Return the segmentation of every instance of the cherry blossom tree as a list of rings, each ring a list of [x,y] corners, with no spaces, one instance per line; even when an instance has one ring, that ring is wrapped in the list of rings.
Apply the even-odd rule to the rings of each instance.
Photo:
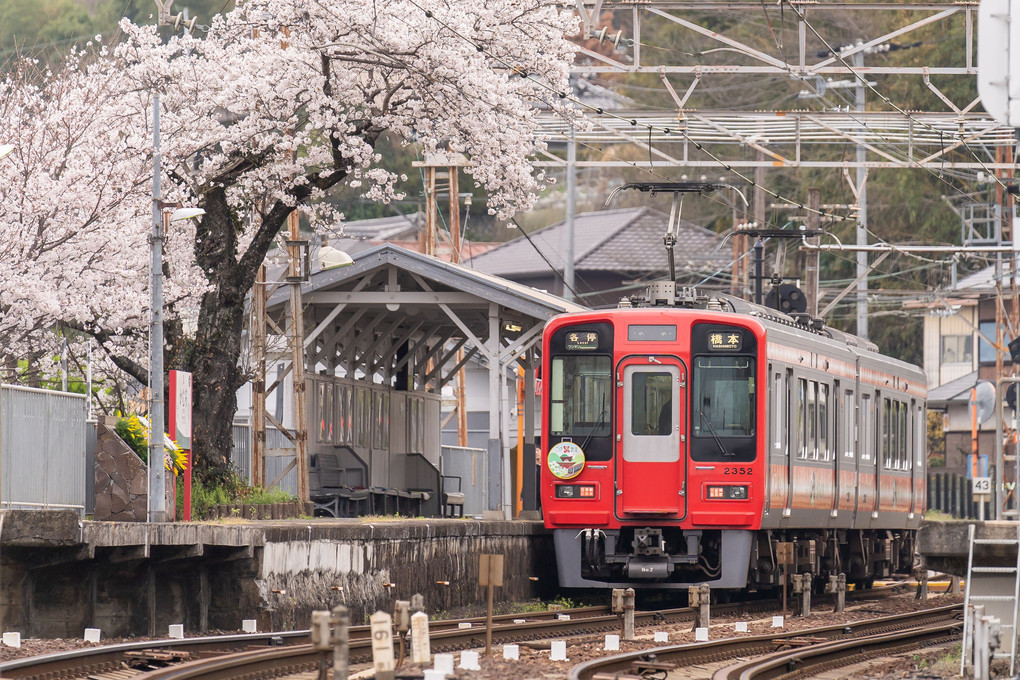
[[[156,29],[122,22],[123,39],[111,48],[96,47],[71,55],[63,72],[42,74],[24,61],[0,87],[0,140],[17,148],[0,166],[0,338],[8,353],[20,351],[58,327],[96,339],[113,365],[144,384],[148,312],[148,236],[151,222],[152,98],[160,95],[163,200],[202,207],[207,213],[195,223],[175,223],[166,245],[167,351],[173,365],[193,371],[195,458],[213,473],[226,469],[237,390],[249,378],[241,361],[244,299],[290,212],[297,208],[315,230],[339,229],[343,221],[326,200],[333,186],[355,187],[370,199],[386,201],[398,192],[400,183],[373,148],[383,133],[420,145],[426,154],[446,147],[469,156],[473,180],[487,191],[489,208],[504,217],[533,204],[541,179],[534,170],[536,100],[558,108],[574,48],[564,36],[576,30],[576,18],[546,0],[249,0],[230,13],[213,19],[206,35],[162,38]]]

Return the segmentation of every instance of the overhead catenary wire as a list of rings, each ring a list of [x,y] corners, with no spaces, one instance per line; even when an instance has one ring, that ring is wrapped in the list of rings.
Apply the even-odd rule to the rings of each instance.
[[[561,92],[549,85],[542,82],[529,73],[486,50],[484,46],[465,36],[448,24],[435,16],[434,12],[424,7],[415,0],[408,1],[419,9],[429,18],[435,21],[450,32],[501,64],[509,70],[563,100],[582,108],[629,124],[633,127],[654,130],[653,126],[605,110],[601,107],[581,101],[567,92]],[[679,134],[721,167],[730,172],[752,187],[758,187],[773,198],[793,203],[800,209],[806,210],[834,220],[849,221],[848,217],[811,208],[801,202],[787,198],[768,188],[757,184],[754,180],[744,175],[710,151],[702,144],[692,138],[682,129],[663,127],[662,132],[667,135],[674,133]],[[557,107],[551,102],[545,102],[554,111]]]
[[[633,127],[644,127],[650,134],[656,127],[606,110],[601,107],[586,103],[566,92],[560,92],[551,86],[542,82],[524,69],[519,68],[487,50],[484,46],[465,36],[437,17],[433,13],[414,0],[410,0],[411,4],[423,11],[425,15],[458,37],[520,77],[527,79],[535,85],[553,94],[562,101],[566,101],[578,107],[578,113],[583,119],[587,119],[586,111],[609,117],[622,122],[627,122]],[[661,127],[662,132],[667,135],[675,132],[718,165],[752,187],[756,187],[775,199],[790,203],[795,207],[838,222],[854,222],[852,218],[823,210],[813,209],[802,202],[786,198],[777,192],[760,185],[721,159],[702,144],[690,137],[684,130]],[[902,115],[928,129],[943,134],[935,128],[916,119],[879,92],[846,63],[842,56],[836,54],[844,66],[884,101]],[[665,176],[630,161],[623,161],[635,169],[660,178]],[[962,146],[987,170],[987,166],[968,144],[961,141]],[[950,184],[941,176],[936,173],[937,177],[948,185],[957,193],[962,193],[961,189]],[[538,97],[554,112],[558,108],[554,103]],[[824,44],[829,45],[817,32],[815,28],[804,21]],[[881,243],[887,243],[869,229],[869,233]],[[599,153],[607,153],[601,149],[598,149]],[[1001,185],[1005,186],[999,179],[995,178]],[[900,249],[903,254],[911,254]]]
[[[856,80],[896,111],[911,121],[934,132],[941,134],[937,129],[912,115],[883,94],[847,62],[842,52],[834,48],[807,19],[802,10],[789,0],[779,0],[781,4],[789,4],[791,8],[810,31],[849,72]],[[982,160],[961,137],[960,143],[983,168],[1004,190],[1008,188],[985,164]]]

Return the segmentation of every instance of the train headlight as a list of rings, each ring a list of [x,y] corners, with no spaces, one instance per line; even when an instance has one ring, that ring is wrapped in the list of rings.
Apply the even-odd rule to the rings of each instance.
[[[746,500],[749,496],[749,487],[746,485],[710,485],[706,487],[706,500]]]

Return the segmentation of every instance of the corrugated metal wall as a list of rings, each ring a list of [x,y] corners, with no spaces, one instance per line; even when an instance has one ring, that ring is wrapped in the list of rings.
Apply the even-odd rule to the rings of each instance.
[[[86,404],[84,395],[4,385],[0,389],[0,508],[73,509],[84,515],[86,496],[86,471],[91,474],[91,466],[86,466]]]
[[[487,461],[487,451],[483,449],[443,446],[441,472],[445,476],[461,477],[460,490],[465,494],[464,515],[481,515],[487,507],[487,482],[488,478]],[[444,491],[456,491],[456,481],[443,479]]]
[[[267,428],[266,433],[267,441],[266,484],[274,481],[293,459],[294,444],[276,428]],[[230,460],[243,479],[251,483],[251,435],[249,425],[235,425],[233,427],[233,448]],[[296,468],[290,470],[276,486],[290,494],[297,496],[297,479]]]

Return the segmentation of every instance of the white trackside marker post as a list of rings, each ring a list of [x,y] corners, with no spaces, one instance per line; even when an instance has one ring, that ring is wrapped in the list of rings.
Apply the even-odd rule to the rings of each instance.
[[[372,639],[373,665],[375,676],[378,680],[393,680],[395,673],[394,647],[392,636],[392,617],[386,612],[378,611],[370,617],[370,624]]]

